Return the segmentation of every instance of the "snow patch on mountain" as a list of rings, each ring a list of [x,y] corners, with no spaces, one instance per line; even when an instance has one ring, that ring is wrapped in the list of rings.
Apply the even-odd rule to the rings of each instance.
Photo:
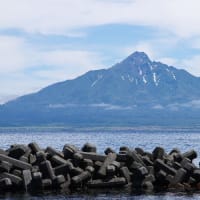
[[[144,75],[143,77],[143,81],[146,85],[147,83],[147,81]]]
[[[127,76],[130,82],[133,82],[134,80],[134,78],[132,77],[130,77],[129,73]]]
[[[143,73],[140,67],[139,68],[139,75],[142,75]]]
[[[176,79],[176,78],[175,74],[171,71],[172,76],[175,81]]]
[[[153,80],[156,86],[158,86],[158,82],[159,83],[157,78],[156,73],[153,73]]]
[[[125,78],[125,77],[121,75],[121,78],[124,82]]]
[[[96,80],[91,84],[91,87],[94,87],[99,81],[99,80],[103,78],[103,75],[98,75]]]

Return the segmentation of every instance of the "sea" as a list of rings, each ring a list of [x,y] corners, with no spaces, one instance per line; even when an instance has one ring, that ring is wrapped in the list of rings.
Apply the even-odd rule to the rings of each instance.
[[[127,146],[131,148],[139,147],[151,152],[152,152],[155,147],[160,146],[165,148],[166,152],[170,152],[173,148],[177,148],[184,152],[192,149],[196,150],[199,156],[194,162],[198,167],[200,160],[200,126],[184,127],[151,127],[114,127],[104,128],[100,127],[86,128],[78,127],[80,128],[58,127],[36,127],[4,128],[0,128],[0,148],[7,149],[13,144],[27,144],[34,141],[38,143],[42,148],[46,148],[47,146],[51,146],[61,151],[65,144],[73,144],[80,148],[87,142],[96,145],[98,153],[103,153],[108,146],[117,151],[119,150],[120,146]],[[86,199],[126,199],[149,200],[158,200],[178,199],[176,200],[200,199],[200,192],[194,192],[190,193],[173,191],[149,193],[119,190],[112,191],[106,190],[108,191],[88,191],[85,193],[78,192],[71,194],[67,194],[57,191],[51,192],[47,191],[38,194],[17,192],[15,193],[8,193],[0,192],[0,199],[10,199],[12,200],[17,199],[50,200],[75,199],[79,200]]]

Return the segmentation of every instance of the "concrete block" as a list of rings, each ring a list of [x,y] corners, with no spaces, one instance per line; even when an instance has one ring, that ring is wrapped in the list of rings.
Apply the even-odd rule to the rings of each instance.
[[[90,166],[87,166],[85,169],[85,170],[90,172],[92,175],[95,171],[94,167]]]
[[[14,166],[15,167],[22,169],[30,169],[33,167],[31,165],[22,161],[20,161],[16,159],[12,158],[2,154],[0,154],[0,161],[4,161],[8,162]]]
[[[170,167],[166,164],[160,159],[156,159],[155,164],[154,164],[156,168],[160,169],[169,174],[174,175],[176,174],[176,170],[174,168]]]
[[[148,156],[143,156],[142,159],[145,165],[148,166],[153,166],[154,163],[152,162]]]
[[[103,163],[103,164],[100,168],[98,172],[99,175],[103,177],[107,176],[106,175],[106,170],[107,166],[111,164],[112,162],[116,160],[117,156],[115,153],[109,153],[106,157],[106,158]]]
[[[32,164],[33,164],[37,161],[36,156],[37,155],[30,154],[29,159],[29,163]]]
[[[10,178],[3,178],[1,179],[0,180],[0,188],[4,190],[12,189],[12,182]]]
[[[18,159],[22,156],[24,155],[27,150],[27,147],[24,145],[16,145],[12,147],[8,150],[8,156],[14,158]]]
[[[42,179],[42,188],[44,189],[48,189],[52,187],[52,180],[50,179]]]
[[[29,161],[28,157],[27,157],[23,155],[23,156],[20,157],[19,160],[24,162],[29,163]]]
[[[22,171],[23,179],[24,187],[27,192],[29,188],[30,188],[32,180],[32,175],[30,170],[24,170]]]
[[[36,157],[37,163],[40,163],[47,160],[46,155],[44,151],[39,151],[36,153]]]
[[[130,183],[131,179],[130,174],[130,172],[128,168],[124,166],[125,167],[120,168],[120,176],[124,177],[126,179],[126,183]]]
[[[66,182],[66,180],[64,176],[62,175],[58,175],[57,177],[56,175],[55,184],[55,185],[59,186],[64,183]]]
[[[31,142],[33,143],[29,143],[28,145],[31,150],[33,154],[36,154],[37,152],[42,151],[42,150],[36,142]]]
[[[10,173],[4,172],[0,174],[0,177],[3,178],[9,178],[13,184],[17,186],[17,187],[21,186],[23,182],[21,177],[19,177]]]
[[[54,180],[56,176],[55,175],[54,171],[50,162],[51,161],[46,160],[48,161],[42,161],[44,162],[40,163],[40,166],[39,166],[42,173],[43,177],[49,179]]]
[[[111,165],[108,165],[106,168],[106,175],[109,177],[115,175],[116,171],[116,170],[115,166]]]
[[[64,145],[63,150],[64,158],[66,159],[73,158],[73,154],[74,154],[78,151],[78,147],[77,149],[74,145],[65,144],[67,145]]]
[[[18,169],[15,169],[13,170],[9,173],[13,173],[12,174],[17,176],[22,177],[22,171]]]
[[[161,159],[163,159],[165,154],[165,150],[161,147],[156,147],[153,151],[152,153],[153,157],[154,160],[159,159],[163,160]]]
[[[121,187],[125,185],[126,185],[126,179],[123,177],[115,177],[117,178],[113,178],[108,181],[104,181],[100,179],[93,180],[88,182],[87,185],[90,188],[108,188]]]
[[[142,156],[144,155],[144,150],[142,148],[138,147],[136,149],[135,147],[135,151],[138,152],[136,153]]]
[[[54,168],[54,171],[56,176],[59,175],[64,175],[68,174],[73,167],[72,162],[71,164],[67,163],[68,164],[63,164],[58,166]]]
[[[91,152],[96,153],[96,146],[90,143],[86,143],[86,145],[85,143],[81,150],[84,152]]]
[[[142,185],[141,185],[143,190],[152,191],[154,188],[153,183],[149,181],[143,181]]]
[[[82,173],[76,176],[72,177],[72,178],[71,181],[72,179],[72,184],[76,185],[82,182],[91,178],[91,173],[88,171],[83,171]]]
[[[50,154],[51,157],[55,155],[60,156],[58,157],[64,158],[64,154],[61,152],[53,148],[48,146],[45,151],[46,153]]]
[[[79,175],[85,171],[81,168],[79,167],[75,167],[71,169],[70,174],[71,176],[75,176]]]
[[[110,153],[115,153],[115,151],[111,148],[109,147],[105,149],[104,153],[107,155]]]
[[[54,157],[53,155],[51,159],[52,163],[53,163],[57,166],[65,164],[68,164],[68,161],[57,155],[54,155]]]
[[[197,158],[197,152],[193,150],[189,150],[191,151],[188,151],[182,154],[183,159],[184,158],[187,158],[191,160],[191,161],[196,158]]]
[[[0,173],[3,172],[10,172],[11,169],[13,165],[10,163],[5,161],[1,161],[0,166]]]
[[[101,161],[95,161],[94,165],[95,171],[98,171],[103,164]]]
[[[89,159],[93,161],[99,161],[103,162],[105,160],[106,156],[104,155],[102,155],[90,152],[79,152],[83,157],[85,159]]]

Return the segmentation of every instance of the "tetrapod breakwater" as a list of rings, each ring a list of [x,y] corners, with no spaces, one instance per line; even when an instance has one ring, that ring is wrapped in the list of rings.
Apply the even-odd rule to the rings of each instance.
[[[86,189],[119,188],[121,189],[129,187],[135,190],[144,190],[153,191],[158,189],[165,190],[174,189],[178,191],[193,191],[200,190],[200,168],[194,164],[193,160],[197,157],[197,153],[194,149],[183,153],[178,149],[174,148],[168,154],[163,147],[155,147],[152,152],[148,152],[143,149],[138,147],[133,149],[122,145],[117,153],[109,147],[105,149],[104,154],[99,154],[95,145],[87,143],[80,149],[72,144],[66,144],[61,151],[48,146],[44,149],[40,147],[37,143],[33,142],[27,145],[19,144],[14,144],[5,150],[0,148],[0,191],[14,191],[19,190],[24,191],[53,190],[58,189],[64,191],[72,191],[80,190],[84,191]]]

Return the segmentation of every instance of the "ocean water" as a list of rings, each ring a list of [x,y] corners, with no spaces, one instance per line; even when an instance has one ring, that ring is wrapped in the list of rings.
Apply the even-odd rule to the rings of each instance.
[[[40,130],[39,128],[35,129],[31,128],[31,129],[26,128],[22,129],[0,129],[0,148],[6,149],[12,144],[18,143],[19,144],[27,144],[34,141],[44,148],[50,146],[62,151],[64,144],[73,144],[80,148],[87,142],[95,144],[98,152],[103,153],[106,147],[110,147],[117,151],[119,150],[120,146],[127,146],[131,148],[140,147],[148,151],[152,151],[157,146],[161,146],[165,148],[168,153],[173,148],[178,148],[183,152],[188,150],[195,149],[200,156],[200,127],[175,127],[171,128],[167,127],[138,127],[134,128],[126,128],[102,129],[84,129],[82,130],[78,129],[74,130],[60,129],[49,129],[45,131],[44,129]],[[156,200],[159,199],[200,199],[200,193],[191,193],[193,194],[171,192],[163,193],[146,194],[123,191],[102,191],[100,192],[88,192],[88,194],[62,194],[58,192],[54,193],[31,194],[27,193],[5,194],[0,195],[0,199],[55,199],[59,200],[64,199],[140,199]],[[200,158],[195,160],[195,164],[199,165]]]

